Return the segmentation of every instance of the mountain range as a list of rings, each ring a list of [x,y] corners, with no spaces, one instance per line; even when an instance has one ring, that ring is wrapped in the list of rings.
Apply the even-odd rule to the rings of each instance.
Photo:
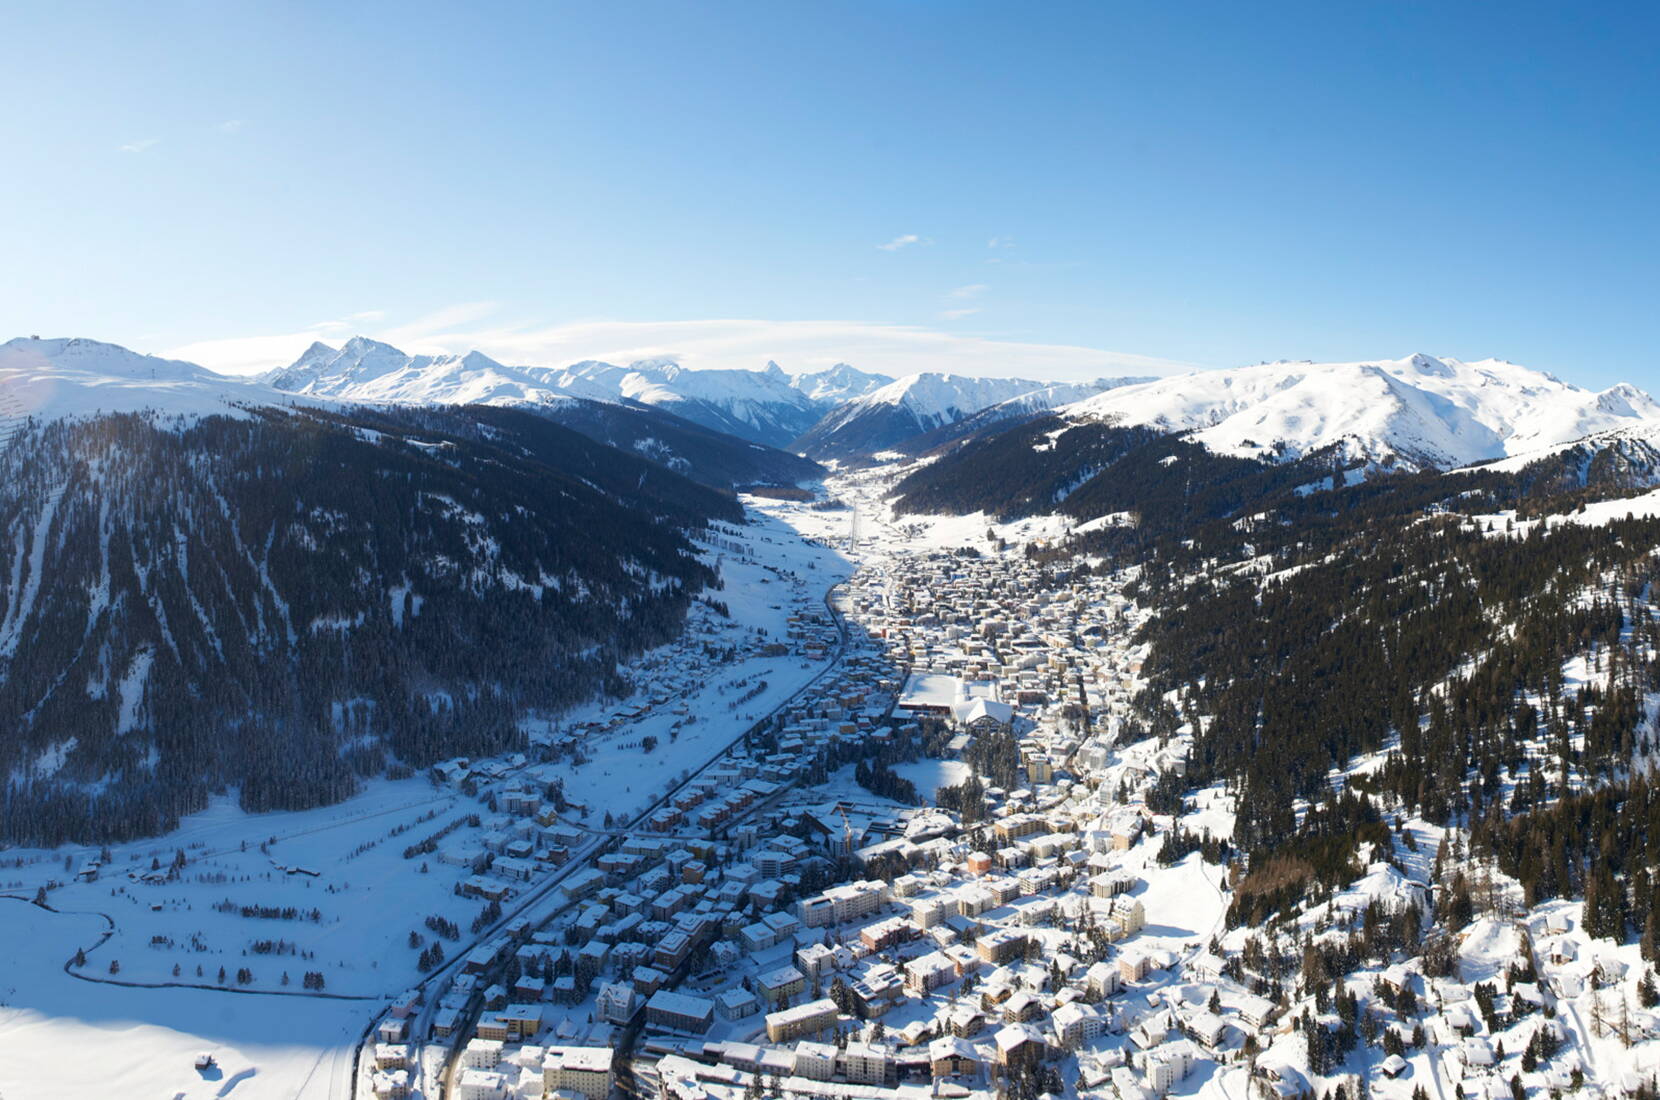
[[[409,355],[389,345],[358,336],[338,348],[316,342],[292,364],[260,376],[263,383],[284,392],[369,404],[554,404],[570,398],[653,407],[705,427],[769,446],[786,447],[820,420],[828,409],[887,385],[892,379],[839,364],[821,371],[790,375],[770,361],[764,370],[690,370],[669,359],[642,360],[625,366],[589,360],[561,368],[505,366],[476,351],[461,355]]]
[[[1597,393],[1566,383],[1546,373],[1498,360],[1469,362],[1418,354],[1397,360],[1318,364],[1284,362],[1180,375],[1103,393],[1066,409],[1069,422],[1099,420],[1185,433],[1218,454],[1286,460],[1337,447],[1347,465],[1445,469],[1524,452],[1660,416],[1660,401],[1625,383]]]

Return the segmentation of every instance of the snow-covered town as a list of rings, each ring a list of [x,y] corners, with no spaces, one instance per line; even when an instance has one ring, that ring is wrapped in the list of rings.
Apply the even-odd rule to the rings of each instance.
[[[22,1],[5,6],[12,168],[0,182],[0,1100],[1660,1100],[1660,395],[1655,370],[1660,4],[906,3]]]
[[[1522,909],[1513,886],[1488,869],[1478,917],[1435,972],[1390,952],[1400,925],[1423,921],[1460,839],[1417,820],[1397,820],[1358,881],[1288,919],[1231,927],[1233,794],[1184,782],[1191,728],[1144,729],[1132,712],[1144,654],[1133,640],[1143,613],[1123,592],[1134,576],[1076,571],[1070,558],[1031,554],[1070,534],[1063,523],[990,524],[982,517],[897,520],[883,502],[889,476],[882,468],[836,477],[810,502],[749,498],[754,524],[710,530],[703,547],[725,582],[681,641],[634,662],[632,694],[537,725],[528,754],[451,760],[333,808],[274,819],[217,807],[159,841],[74,853],[12,853],[0,871],[9,895],[41,899],[84,924],[43,926],[45,983],[98,982],[125,998],[179,1006],[152,1025],[103,1042],[116,1060],[181,1097],[213,1095],[225,1079],[280,1083],[284,1094],[518,1100],[625,1095],[720,1100],[754,1097],[1322,1097],[1525,1096],[1628,1087],[1660,1057],[1652,977],[1636,950],[1585,936],[1576,904]],[[63,1023],[0,1016],[0,1035],[42,1040],[11,1072],[42,1072],[61,1059]],[[235,1027],[215,1026],[210,1006],[235,992]],[[327,1008],[298,1025],[286,997]],[[303,1042],[323,1047],[296,1059],[284,1048]]]

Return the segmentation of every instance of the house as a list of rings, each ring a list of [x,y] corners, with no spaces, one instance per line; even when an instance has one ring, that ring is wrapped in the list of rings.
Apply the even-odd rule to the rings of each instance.
[[[1042,1013],[1042,1005],[1034,996],[1023,990],[1012,993],[1002,1004],[1002,1019],[1009,1024],[1035,1021]]]
[[[625,1024],[634,1016],[638,1003],[635,991],[631,985],[625,981],[607,983],[601,987],[596,1000],[596,1011],[601,1019],[609,1023]]]
[[[934,1040],[929,1044],[928,1053],[931,1075],[936,1080],[945,1077],[965,1077],[978,1076],[982,1070],[983,1063],[977,1047],[956,1036],[946,1036]]]
[[[1052,1021],[1059,1045],[1072,1050],[1102,1035],[1106,1027],[1106,1019],[1097,1008],[1074,1000],[1057,1008],[1052,1015]]]
[[[1008,1069],[1036,1066],[1048,1055],[1048,1046],[1040,1035],[1027,1024],[1010,1024],[999,1030],[994,1037],[999,1064]]]
[[[986,1021],[984,1013],[967,1006],[962,1006],[950,1010],[945,1019],[945,1027],[953,1037],[966,1039],[977,1035],[984,1029]]]
[[[1207,1010],[1194,1013],[1188,1017],[1185,1028],[1194,1038],[1202,1048],[1213,1054],[1219,1051],[1223,1043],[1228,1025],[1222,1017]]]
[[[1111,996],[1119,991],[1122,981],[1119,970],[1105,961],[1099,961],[1091,965],[1086,972],[1085,979],[1090,992],[1099,996]]]
[[[409,1073],[406,1068],[386,1071],[378,1070],[372,1074],[371,1088],[377,1100],[402,1100],[409,1096]]]
[[[1239,998],[1236,1005],[1239,1017],[1245,1023],[1253,1028],[1260,1029],[1266,1026],[1274,1015],[1275,1007],[1273,1002],[1261,997],[1248,995]]]

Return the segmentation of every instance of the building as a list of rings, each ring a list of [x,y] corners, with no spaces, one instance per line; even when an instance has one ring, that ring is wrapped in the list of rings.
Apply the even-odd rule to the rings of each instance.
[[[1010,929],[999,928],[986,933],[976,940],[975,948],[978,956],[983,962],[996,965],[1005,963],[1023,954],[1026,948],[1027,938],[1023,933]]]
[[[886,882],[866,880],[833,887],[814,897],[802,899],[797,905],[801,923],[808,927],[820,927],[854,920],[877,911],[888,901],[889,894]]]
[[[1121,895],[1114,899],[1111,910],[1112,919],[1117,920],[1123,928],[1126,934],[1134,934],[1141,931],[1145,926],[1146,921],[1143,903],[1137,898]]]
[[[1095,1007],[1076,1001],[1058,1007],[1051,1016],[1057,1039],[1063,1047],[1072,1049],[1099,1037],[1106,1029],[1106,1019]]]
[[[507,1094],[507,1079],[504,1074],[493,1071],[477,1069],[464,1069],[457,1080],[457,1100],[504,1100]]]
[[[698,1034],[704,1034],[713,1022],[715,1008],[713,1002],[703,998],[678,993],[668,990],[657,990],[646,1004],[647,1022],[655,1026]]]
[[[603,1100],[610,1094],[614,1081],[612,1069],[613,1053],[609,1047],[548,1047],[542,1063],[544,1087],[547,1091],[568,1090],[580,1093],[589,1100]]]
[[[834,1025],[838,1015],[836,1003],[831,998],[823,998],[769,1014],[764,1019],[769,1042],[781,1043],[806,1036],[814,1035]]]
[[[860,933],[860,939],[867,950],[873,953],[883,951],[896,944],[908,941],[917,934],[916,926],[904,917],[893,917],[864,927]]]
[[[723,991],[717,998],[717,1005],[721,1015],[727,1019],[736,1020],[757,1014],[761,1007],[760,1001],[754,993],[742,988],[735,987]]]
[[[994,1037],[1000,1064],[1009,1069],[1035,1066],[1047,1056],[1048,1048],[1041,1036],[1029,1026],[1021,1024],[1010,1024],[998,1031]]]
[[[501,1061],[503,1044],[500,1040],[480,1038],[475,1038],[469,1041],[462,1054],[462,1068],[494,1069]]]
[[[1178,1040],[1160,1045],[1146,1054],[1143,1075],[1146,1088],[1157,1096],[1165,1096],[1173,1086],[1185,1078],[1191,1070],[1194,1062],[1194,1049],[1192,1043],[1186,1040]]]
[[[887,1048],[871,1043],[849,1041],[838,1059],[841,1071],[848,1081],[856,1084],[887,1085],[893,1068],[893,1059]]]
[[[806,977],[793,966],[785,966],[759,976],[757,980],[758,991],[769,1007],[775,1008],[788,1003],[790,999],[801,993],[806,987]]]
[[[611,1023],[626,1024],[633,1016],[637,1007],[636,991],[627,982],[612,982],[602,986],[597,996],[596,1005],[597,1012],[601,1019]]]
[[[803,1039],[795,1046],[795,1071],[797,1075],[813,1080],[828,1081],[834,1076],[838,1051],[833,1045]]]
[[[511,1004],[497,1011],[488,1011],[481,1015],[477,1027],[477,1037],[508,1042],[519,1042],[532,1038],[542,1027],[542,1010],[539,1005],[521,1004]]]
[[[936,1080],[946,1077],[964,1077],[977,1076],[982,1070],[982,1060],[976,1047],[957,1036],[946,1036],[934,1040],[929,1044],[928,1051],[931,1075]]]

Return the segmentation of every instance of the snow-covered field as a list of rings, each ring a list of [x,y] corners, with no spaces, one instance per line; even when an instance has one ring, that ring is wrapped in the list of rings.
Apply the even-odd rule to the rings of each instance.
[[[365,1004],[357,1001],[223,993],[188,989],[139,989],[90,984],[67,975],[61,966],[80,945],[94,942],[106,927],[101,917],[86,913],[52,913],[23,901],[0,901],[6,949],[0,956],[0,1094],[9,1097],[153,1096],[189,1100],[233,1096],[241,1100],[339,1097],[345,1092],[353,1047],[366,1019]],[[212,1051],[218,1066],[203,1073],[193,1068],[196,1055]]]

